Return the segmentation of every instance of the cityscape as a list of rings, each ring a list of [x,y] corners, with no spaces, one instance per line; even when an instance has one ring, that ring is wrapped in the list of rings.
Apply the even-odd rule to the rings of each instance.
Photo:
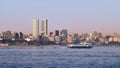
[[[0,68],[120,68],[120,0],[0,0]]]
[[[120,34],[115,33],[111,34],[103,34],[99,32],[95,31],[90,33],[81,33],[69,34],[68,31],[70,29],[65,29],[63,28],[62,30],[58,30],[56,29],[55,31],[51,32],[48,33],[49,28],[48,30],[49,24],[48,26],[49,21],[46,19],[41,20],[43,21],[39,21],[39,19],[35,19],[37,18],[33,19],[33,32],[32,34],[28,34],[28,35],[23,33],[22,31],[20,32],[13,32],[9,30],[4,32],[1,32],[0,35],[0,46],[18,45],[38,45],[36,46],[45,45],[62,45],[75,44],[79,44],[84,42],[89,43],[91,43],[93,45],[120,45]]]

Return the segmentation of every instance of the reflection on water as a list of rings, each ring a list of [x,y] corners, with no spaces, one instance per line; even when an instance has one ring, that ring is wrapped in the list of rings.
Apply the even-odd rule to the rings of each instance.
[[[52,46],[12,46],[4,47],[0,47],[0,68],[120,68],[120,47],[111,46],[107,47],[102,46],[98,47],[94,47],[91,49],[73,49],[67,48],[64,46],[50,45]]]

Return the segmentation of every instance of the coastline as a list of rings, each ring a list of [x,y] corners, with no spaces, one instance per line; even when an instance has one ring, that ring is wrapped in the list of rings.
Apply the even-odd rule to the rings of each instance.
[[[4,47],[11,46],[66,46],[67,47],[69,45],[61,45],[63,44],[60,45],[56,44],[58,45],[54,44],[49,44],[45,45],[45,44],[33,45],[11,45],[7,44],[4,44],[0,45],[0,47]],[[94,47],[102,47],[100,46],[108,47],[112,47],[110,46],[116,47],[120,47],[120,45],[91,45]]]

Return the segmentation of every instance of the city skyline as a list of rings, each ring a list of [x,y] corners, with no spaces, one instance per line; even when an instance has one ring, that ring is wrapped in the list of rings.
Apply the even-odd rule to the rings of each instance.
[[[9,1],[7,0],[2,0],[0,3],[0,9],[1,7],[0,16],[1,20],[0,21],[0,32],[7,31],[5,30],[17,31],[21,31],[25,33],[32,33],[32,19],[38,17],[40,20],[40,22],[43,18],[47,18],[49,21],[48,26],[49,24],[48,31],[51,32],[52,32],[56,30],[56,29],[58,30],[67,29],[69,32],[70,33],[90,32],[99,31],[97,32],[108,33],[120,33],[120,23],[119,17],[120,19],[120,10],[119,5],[120,7],[120,1],[116,0],[117,1],[109,0],[103,0],[97,1],[93,0],[89,1],[90,0],[82,1],[78,1],[80,0],[74,1],[68,1],[70,0],[63,1],[65,0],[57,1],[48,1],[50,0],[41,1],[37,0],[33,1],[26,1],[22,0],[18,1],[14,0]],[[26,27],[27,24],[27,29]],[[39,26],[41,26],[40,24]]]

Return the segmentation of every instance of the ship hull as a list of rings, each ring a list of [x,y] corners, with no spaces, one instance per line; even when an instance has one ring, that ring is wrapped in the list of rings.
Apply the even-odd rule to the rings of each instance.
[[[71,46],[67,46],[70,48],[88,48],[88,49],[93,47],[94,46],[85,45],[87,46],[78,45],[75,45]]]

